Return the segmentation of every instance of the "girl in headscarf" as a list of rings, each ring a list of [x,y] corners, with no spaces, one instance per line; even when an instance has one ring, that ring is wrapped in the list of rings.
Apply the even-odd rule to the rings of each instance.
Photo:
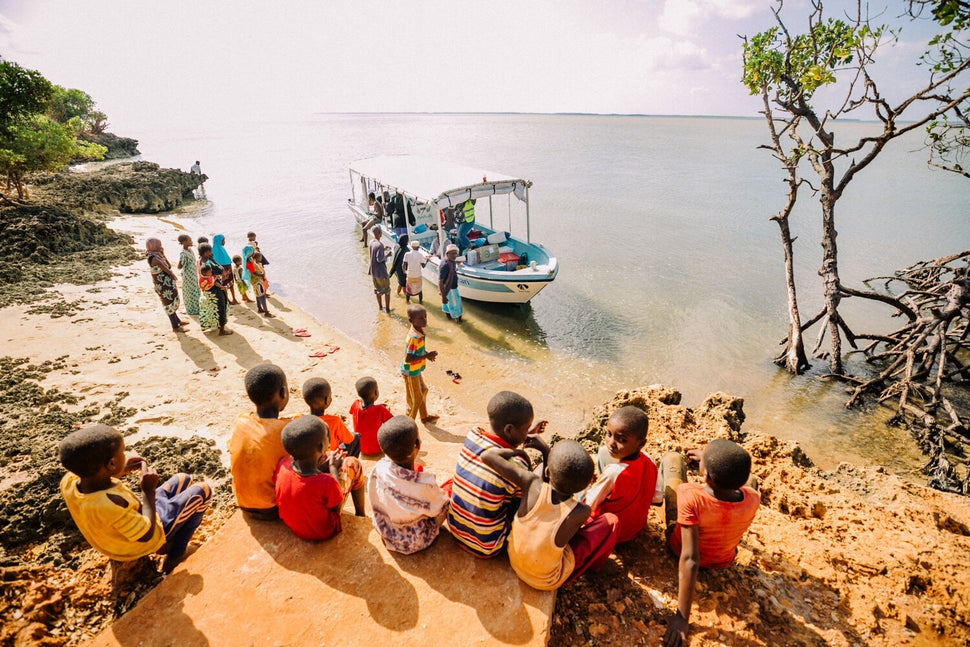
[[[391,267],[389,273],[397,278],[397,296],[401,296],[406,284],[406,274],[403,265],[403,258],[409,243],[409,238],[406,234],[399,237],[398,244],[393,255]]]
[[[174,332],[184,332],[182,327],[189,323],[180,320],[177,313],[179,305],[179,298],[177,286],[177,278],[164,253],[161,241],[156,238],[150,238],[146,242],[147,261],[150,267],[155,291],[159,295],[166,313],[169,317]]]
[[[192,250],[193,242],[191,236],[183,234],[178,237],[178,242],[182,245],[182,249],[177,267],[182,271],[182,295],[187,314],[195,316],[199,315],[200,290],[196,258]]]
[[[212,257],[215,262],[223,268],[223,281],[228,288],[228,295],[232,295],[229,304],[236,305],[239,303],[236,296],[232,268],[232,260],[225,247],[225,236],[222,234],[218,234],[213,237],[212,250]]]

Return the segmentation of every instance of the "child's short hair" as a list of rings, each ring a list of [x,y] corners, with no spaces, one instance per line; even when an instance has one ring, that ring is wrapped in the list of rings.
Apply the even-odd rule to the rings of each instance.
[[[609,420],[640,440],[645,440],[647,435],[649,424],[649,420],[647,414],[641,409],[635,406],[628,405],[615,410]]]
[[[414,317],[422,312],[426,312],[426,309],[422,305],[418,304],[411,304],[407,306],[406,311],[407,317],[410,322]]]
[[[191,236],[190,236],[186,234],[180,234],[177,239],[180,244],[191,241]]]
[[[583,447],[578,442],[571,440],[562,440],[552,446],[549,452],[547,470],[551,484],[557,492],[569,496],[586,488],[590,483],[594,474],[594,467],[592,459]]]
[[[232,257],[232,261],[235,263],[241,263],[242,261],[242,257],[239,255],[235,255]]]
[[[312,402],[324,402],[332,394],[331,386],[328,381],[322,378],[310,378],[303,384],[302,391],[303,400],[308,404]]]
[[[527,423],[535,416],[531,403],[521,395],[510,391],[500,391],[491,398],[487,406],[487,413],[492,430],[497,433],[508,424],[519,426]]]
[[[114,456],[123,440],[122,434],[115,429],[107,425],[95,424],[80,429],[71,433],[60,442],[59,447],[60,462],[66,469],[83,478],[92,476]]]
[[[281,433],[281,440],[284,448],[295,460],[307,460],[312,458],[322,444],[325,448],[329,446],[329,428],[319,417],[311,415],[305,415],[291,421],[285,425]]]
[[[197,243],[198,245],[207,244],[209,243],[209,239],[205,236],[201,236],[197,238]]]
[[[252,402],[258,406],[269,403],[280,390],[286,386],[286,376],[281,368],[271,363],[263,363],[255,366],[245,374],[245,388],[248,396]]]
[[[745,449],[733,441],[726,439],[715,439],[710,442],[705,449],[703,455],[704,464],[708,475],[718,488],[729,490],[737,489],[744,485],[750,476],[751,464],[751,457]]]
[[[247,239],[254,238],[256,237],[256,233],[252,231],[248,231],[246,235],[247,235]]]
[[[203,264],[200,268],[199,270],[201,275],[205,276],[210,275],[211,275],[212,269],[208,264]]]
[[[387,457],[396,462],[402,461],[408,458],[412,452],[418,439],[418,427],[413,419],[405,415],[397,415],[384,422],[378,430],[377,436],[381,449]]]
[[[377,382],[375,378],[369,376],[365,376],[357,380],[355,387],[358,396],[363,399],[373,388],[377,387]]]
[[[198,252],[200,256],[204,255],[204,254],[212,251],[212,246],[206,242],[201,242],[202,240],[201,238],[198,248]]]

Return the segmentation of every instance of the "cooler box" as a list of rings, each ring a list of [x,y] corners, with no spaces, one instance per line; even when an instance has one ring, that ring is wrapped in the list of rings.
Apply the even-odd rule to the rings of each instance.
[[[506,268],[511,271],[515,270],[519,262],[519,256],[513,252],[501,252],[498,257],[499,262],[505,264]]]

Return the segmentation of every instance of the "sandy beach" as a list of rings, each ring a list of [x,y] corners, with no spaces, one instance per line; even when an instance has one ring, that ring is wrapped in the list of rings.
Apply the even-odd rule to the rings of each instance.
[[[970,567],[964,559],[970,547],[970,507],[964,498],[932,491],[875,468],[857,468],[847,464],[827,473],[815,468],[801,450],[769,436],[744,438],[740,400],[720,395],[697,407],[680,406],[680,395],[660,387],[621,393],[586,419],[591,444],[610,410],[628,402],[644,407],[651,418],[647,450],[655,458],[666,451],[701,445],[712,437],[727,436],[745,442],[763,484],[763,505],[730,570],[701,575],[695,602],[692,645],[861,644],[964,644],[970,637]],[[398,360],[356,343],[284,301],[271,296],[274,320],[256,315],[254,303],[230,307],[229,326],[236,334],[226,337],[202,333],[194,320],[186,334],[173,333],[152,286],[147,266],[138,261],[116,268],[112,279],[85,286],[56,285],[47,301],[5,308],[0,317],[0,335],[7,354],[47,368],[31,377],[50,393],[70,394],[77,400],[62,406],[90,417],[107,416],[126,433],[129,446],[151,437],[201,438],[213,441],[223,465],[232,418],[251,407],[241,386],[245,371],[259,362],[272,361],[286,370],[291,396],[286,415],[306,413],[299,388],[310,376],[328,378],[334,389],[333,413],[345,415],[355,397],[353,383],[364,374],[377,378],[382,398],[394,412],[404,411],[403,385],[397,372]],[[93,636],[133,605],[159,578],[152,574],[145,585],[119,597],[112,595],[104,558],[83,544],[65,547],[62,536],[37,537],[26,554],[5,556],[2,645],[70,645]],[[676,560],[664,552],[659,514],[653,513],[647,530],[635,541],[618,549],[608,566],[558,593],[550,645],[657,644],[676,599]],[[469,426],[484,423],[484,401],[459,400],[455,390],[432,379],[428,407],[442,418],[421,432],[427,441],[421,460],[445,478],[453,469],[455,457]],[[150,235],[163,239],[170,259],[176,256],[175,238],[192,219],[169,215],[116,218],[110,226],[133,235],[138,249]],[[27,459],[4,470],[0,498],[34,476],[35,464]],[[234,510],[224,485],[221,502],[206,518],[197,539],[204,542]],[[322,359],[308,356],[318,350],[333,350]],[[310,337],[295,337],[296,328],[306,328]],[[45,510],[56,510],[57,501],[47,501]],[[208,233],[184,229],[193,236]]]

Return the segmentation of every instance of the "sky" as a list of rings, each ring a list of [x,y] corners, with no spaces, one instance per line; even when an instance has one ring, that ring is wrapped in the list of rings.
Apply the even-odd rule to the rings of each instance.
[[[159,124],[258,119],[323,112],[553,112],[757,116],[761,103],[740,85],[742,35],[752,35],[773,25],[772,0],[332,0],[283,0],[275,2],[236,0],[0,0],[0,56],[42,73],[56,84],[88,91],[119,133],[146,120]],[[903,87],[919,80],[913,62],[925,43],[926,26],[908,24],[898,45],[885,51],[879,62],[889,79]],[[806,0],[786,1],[785,12],[796,27],[804,23]],[[873,0],[874,13],[891,4],[882,17],[895,21],[905,3]],[[831,16],[852,2],[834,0],[826,4]]]

